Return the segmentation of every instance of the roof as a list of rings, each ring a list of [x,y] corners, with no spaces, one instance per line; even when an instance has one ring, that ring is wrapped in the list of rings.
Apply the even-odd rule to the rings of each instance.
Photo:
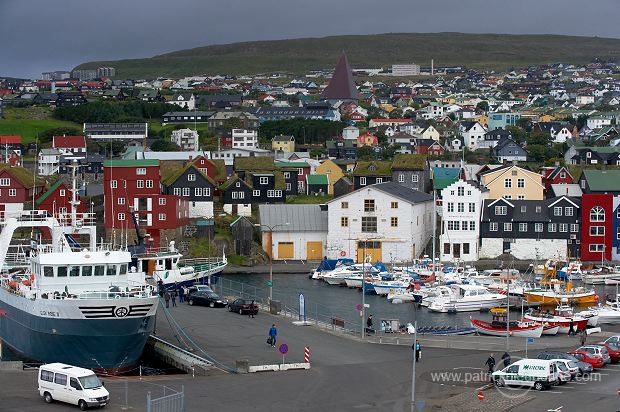
[[[84,123],[84,132],[88,134],[88,133],[99,132],[108,132],[112,131],[117,132],[135,132],[146,133],[148,127],[147,123]]]
[[[550,222],[552,217],[551,208],[560,200],[565,199],[577,207],[581,206],[581,199],[564,196],[540,200],[507,200],[502,198],[496,199],[485,199],[483,204],[482,215],[482,220],[490,220],[490,210],[496,202],[504,202],[508,205],[513,206],[508,208],[508,217],[514,222]],[[578,219],[578,214],[575,214],[575,219]],[[535,208],[540,207],[539,212]]]
[[[413,204],[427,202],[433,200],[433,195],[416,190],[410,188],[395,182],[385,182],[382,183],[366,186],[365,189],[372,188],[382,191],[392,196]]]
[[[250,156],[248,157],[236,157],[234,160],[234,169],[237,171],[271,171],[275,168],[274,164],[274,160],[272,157],[264,156]]]
[[[443,189],[447,187],[459,179],[461,168],[454,168],[432,167],[433,187],[435,190],[439,190]]]
[[[274,232],[297,232],[302,231],[327,232],[328,226],[327,211],[322,211],[320,205],[313,204],[311,205],[303,204],[261,204],[259,207],[260,224],[272,227]],[[261,231],[269,231],[265,226],[261,226]]]
[[[44,180],[40,178],[36,178],[31,171],[22,167],[12,167],[7,164],[0,164],[0,172],[5,171],[18,181],[21,185],[27,188],[31,188],[34,186],[44,186]]]
[[[615,192],[620,191],[620,170],[583,170],[583,175],[588,183],[589,190],[595,192]]]
[[[294,141],[294,136],[290,135],[277,135],[279,136],[274,136],[273,139],[274,142],[287,142]]]
[[[352,71],[349,65],[347,57],[345,52],[343,52],[337,64],[333,75],[327,87],[323,91],[321,95],[321,99],[343,99],[356,100],[359,98],[359,94],[355,85],[352,75]]]
[[[21,144],[22,142],[22,137],[20,136],[0,136],[0,144]]]
[[[236,174],[233,174],[223,183],[219,186],[220,191],[221,190],[225,190],[235,182],[238,181],[242,182],[245,186],[251,187],[251,185],[249,185],[242,179]]]
[[[141,159],[139,160],[106,160],[104,163],[104,167],[142,167],[155,166],[159,166],[159,160],[153,159],[155,160],[145,159]]]
[[[392,162],[388,161],[358,161],[353,172],[353,176],[391,176],[391,168]]]
[[[397,154],[394,158],[392,164],[392,169],[407,170],[425,170],[427,162],[427,156],[423,154]]]
[[[165,170],[162,166],[162,184],[168,186],[174,183],[190,169],[194,169],[195,173],[202,175],[205,179],[209,181],[212,185],[217,186],[217,184],[207,175],[201,172],[193,163],[189,163],[184,167],[174,167],[173,169],[169,169]],[[173,163],[178,163],[177,161]]]
[[[571,197],[581,197],[583,193],[582,190],[578,184],[551,184],[551,189],[554,196],[563,196],[563,195]]]
[[[38,205],[41,203],[53,193],[63,182],[62,180],[58,180],[41,196],[37,199],[35,200],[35,204]]]
[[[327,175],[322,175],[312,174],[306,176],[308,185],[327,185],[329,184]]]
[[[77,148],[75,147],[85,148],[86,146],[85,136],[53,136],[53,147],[56,148]]]

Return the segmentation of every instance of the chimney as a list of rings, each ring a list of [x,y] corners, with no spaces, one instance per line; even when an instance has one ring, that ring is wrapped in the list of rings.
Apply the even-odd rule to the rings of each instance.
[[[555,166],[558,167],[560,166],[560,162],[559,161],[555,161]]]

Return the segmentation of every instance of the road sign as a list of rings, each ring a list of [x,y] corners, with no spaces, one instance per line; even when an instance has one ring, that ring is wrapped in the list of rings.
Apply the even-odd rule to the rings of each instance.
[[[301,292],[299,295],[299,319],[300,321],[304,321],[306,320],[305,305],[305,299],[303,294]]]
[[[273,286],[273,282],[269,280],[268,281],[267,279],[266,284],[268,287],[272,287]]]
[[[358,311],[362,311],[363,307],[362,304],[357,304],[356,306],[356,310]]]
[[[279,352],[284,355],[285,354],[288,352],[288,346],[285,344],[281,344],[279,347]]]
[[[528,343],[532,343],[534,342],[534,338],[529,337],[528,339],[527,337],[527,341]]]
[[[364,308],[369,308],[370,306],[370,304],[366,303],[364,304]]]
[[[485,396],[483,392],[481,391],[477,393],[478,400],[483,401]]]
[[[309,363],[310,361],[310,348],[306,346],[305,348],[304,346],[304,359],[305,363]]]

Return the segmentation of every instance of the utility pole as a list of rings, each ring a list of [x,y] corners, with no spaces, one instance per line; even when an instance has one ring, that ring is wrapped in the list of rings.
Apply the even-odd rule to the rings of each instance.
[[[415,406],[415,390],[416,368],[416,364],[417,332],[417,303],[413,303],[416,305],[414,310],[416,314],[416,320],[414,320],[414,330],[413,351],[412,374],[411,397],[411,412],[415,412],[416,407]]]

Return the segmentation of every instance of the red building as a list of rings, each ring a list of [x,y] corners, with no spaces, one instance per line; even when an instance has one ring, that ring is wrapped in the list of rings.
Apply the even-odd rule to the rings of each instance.
[[[581,250],[581,259],[585,261],[592,261],[611,260],[612,251],[613,221],[613,195],[609,194],[583,194],[581,207],[582,217]]]
[[[69,186],[61,180],[58,180],[44,193],[35,201],[35,205],[38,209],[47,211],[50,215],[57,216],[60,214],[71,213],[71,206],[72,194]],[[83,200],[77,207],[77,213],[86,213],[88,206]]]
[[[189,206],[188,201],[178,196],[161,194],[160,175],[160,169],[158,160],[109,160],[104,163],[104,184],[105,206],[104,224],[106,229],[133,229],[132,213],[136,213],[140,227],[144,231],[147,238],[153,239],[153,244],[160,245],[160,230],[175,229],[187,225],[189,221]]]
[[[435,140],[431,139],[417,139],[415,148],[417,154],[425,154],[433,156],[440,156],[444,154],[445,150],[443,146]]]
[[[52,147],[64,153],[70,152],[75,155],[81,155],[86,156],[87,148],[86,142],[84,136],[54,136],[53,138]]]
[[[574,183],[572,176],[566,167],[562,166],[553,166],[551,167],[541,167],[539,172],[543,177],[542,182],[545,187],[545,193],[550,189],[552,184],[570,184]]]
[[[219,185],[223,184],[227,179],[227,175],[224,161],[219,159],[215,160],[209,159],[203,156],[197,156],[194,160],[190,161],[203,173],[208,176],[215,181],[217,185],[214,190],[214,195],[219,197]]]
[[[44,188],[44,183],[41,179],[37,178],[27,169],[20,167],[10,167],[10,165],[0,165],[0,204],[21,204],[23,210],[23,203],[31,202],[38,198],[42,193]]]

